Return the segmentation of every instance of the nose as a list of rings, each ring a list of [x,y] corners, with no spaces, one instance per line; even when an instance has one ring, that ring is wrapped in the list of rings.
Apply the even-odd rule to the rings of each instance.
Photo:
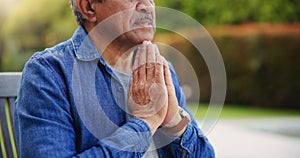
[[[153,12],[154,8],[154,4],[152,0],[141,0],[137,5],[136,9],[138,9],[136,10],[143,13],[147,13],[149,14]]]

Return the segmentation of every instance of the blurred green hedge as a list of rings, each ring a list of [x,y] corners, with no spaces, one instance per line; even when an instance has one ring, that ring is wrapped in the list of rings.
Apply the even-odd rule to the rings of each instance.
[[[292,24],[300,21],[300,0],[216,0],[212,1],[196,0],[186,0],[156,1],[157,6],[164,6],[180,10],[190,15],[208,28],[220,49],[226,66],[228,82],[228,88],[226,102],[230,103],[262,106],[294,108],[300,108],[300,104],[298,100],[300,97],[300,73],[297,65],[300,58],[300,37],[299,32],[300,24]],[[25,62],[33,52],[39,51],[63,41],[71,36],[77,25],[70,9],[69,1],[55,0],[44,0],[36,1],[32,0],[20,1],[17,3],[12,3],[11,7],[6,7],[10,0],[6,0],[0,7],[0,47],[0,71],[21,71]],[[165,44],[169,44],[179,50],[190,62],[196,71],[196,74],[199,79],[200,91],[200,101],[204,102],[208,102],[210,98],[210,77],[205,62],[195,48],[186,40],[175,35],[165,34],[167,35],[158,35],[156,38]],[[190,84],[192,90],[197,87],[191,77],[186,75],[187,70],[179,66],[184,63],[173,62],[178,74],[182,83],[186,85]],[[291,23],[288,25],[251,25],[252,22],[257,23]],[[199,95],[194,89],[188,101],[196,101]],[[226,24],[244,24],[237,26],[223,26]],[[46,5],[48,9],[44,9]]]
[[[257,106],[264,107],[287,108],[300,108],[300,69],[298,65],[300,61],[300,24],[276,25],[263,25],[247,24],[249,25],[227,26],[221,26],[208,28],[220,50],[225,64],[227,76],[227,88],[226,103]],[[155,38],[161,42],[167,42],[172,46],[182,52],[193,66],[199,81],[201,98],[200,99],[201,102],[208,102],[210,98],[210,77],[205,63],[200,54],[189,42],[178,35],[170,34],[165,34]],[[178,74],[183,78],[189,78],[185,74],[185,68],[178,66],[174,63]],[[192,96],[189,101],[196,101],[197,96]],[[196,87],[190,87],[194,89]]]
[[[287,23],[296,22],[300,21],[300,0],[210,0],[212,1],[204,0],[167,0],[159,1],[161,0],[156,0],[156,5],[161,6],[168,7],[182,11],[193,17],[204,25],[232,24],[239,24],[247,22],[253,22],[276,23]]]

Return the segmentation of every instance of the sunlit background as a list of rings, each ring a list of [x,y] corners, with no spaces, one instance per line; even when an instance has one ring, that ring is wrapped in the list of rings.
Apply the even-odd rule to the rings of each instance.
[[[156,4],[160,6],[169,7],[183,12],[191,16],[204,26],[211,34],[220,50],[225,64],[227,76],[227,94],[224,108],[220,117],[221,119],[209,136],[215,146],[217,157],[273,157],[277,156],[290,157],[300,157],[300,69],[298,65],[300,61],[300,0],[215,0],[211,1],[205,0],[157,0]],[[0,72],[22,71],[25,63],[34,52],[50,47],[71,37],[77,26],[68,0],[0,0]],[[198,78],[199,88],[189,84],[184,67],[180,67],[173,63],[186,93],[191,110],[198,114],[194,116],[201,122],[207,107],[210,97],[211,87],[210,77],[205,62],[195,48],[185,39],[170,31],[159,29],[155,39],[179,50],[188,60],[193,67]],[[198,94],[193,92],[200,88],[200,105],[198,105]],[[242,148],[237,151],[237,147]]]

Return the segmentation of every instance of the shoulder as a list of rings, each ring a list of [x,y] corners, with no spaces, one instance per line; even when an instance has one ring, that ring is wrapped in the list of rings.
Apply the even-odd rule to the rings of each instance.
[[[47,68],[48,69],[61,69],[67,67],[69,67],[73,62],[75,57],[73,47],[72,49],[72,44],[71,40],[67,40],[67,41],[61,43],[57,45],[39,52],[34,53],[31,57],[26,63],[24,69],[25,71],[31,65],[42,66]]]
[[[46,48],[45,50],[34,53],[28,61],[29,62],[39,61],[44,60],[49,60],[47,61],[55,60],[60,61],[58,60],[63,60],[64,58],[74,56],[72,52],[72,44],[71,40],[67,40],[67,41],[61,43],[57,45],[50,48]]]
[[[74,52],[72,49],[72,44],[70,40],[68,40],[55,46],[51,48],[48,48],[42,51],[34,53],[31,58],[27,61],[24,67],[22,74],[22,78],[27,81],[34,82],[38,80],[52,80],[54,81],[62,87],[65,87],[65,81],[67,78],[69,73],[71,72],[73,63],[75,57]]]

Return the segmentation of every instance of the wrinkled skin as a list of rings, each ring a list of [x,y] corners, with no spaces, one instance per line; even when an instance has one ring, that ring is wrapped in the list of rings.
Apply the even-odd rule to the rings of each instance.
[[[144,42],[139,48],[135,57],[135,61],[133,67],[133,75],[129,92],[128,106],[131,111],[132,115],[138,117],[145,119],[150,118],[158,124],[160,125],[164,125],[170,122],[177,113],[179,109],[171,76],[169,69],[168,64],[164,58],[159,54],[159,51],[156,45],[149,42]],[[175,120],[174,124],[178,123]],[[154,115],[158,115],[157,117]]]

